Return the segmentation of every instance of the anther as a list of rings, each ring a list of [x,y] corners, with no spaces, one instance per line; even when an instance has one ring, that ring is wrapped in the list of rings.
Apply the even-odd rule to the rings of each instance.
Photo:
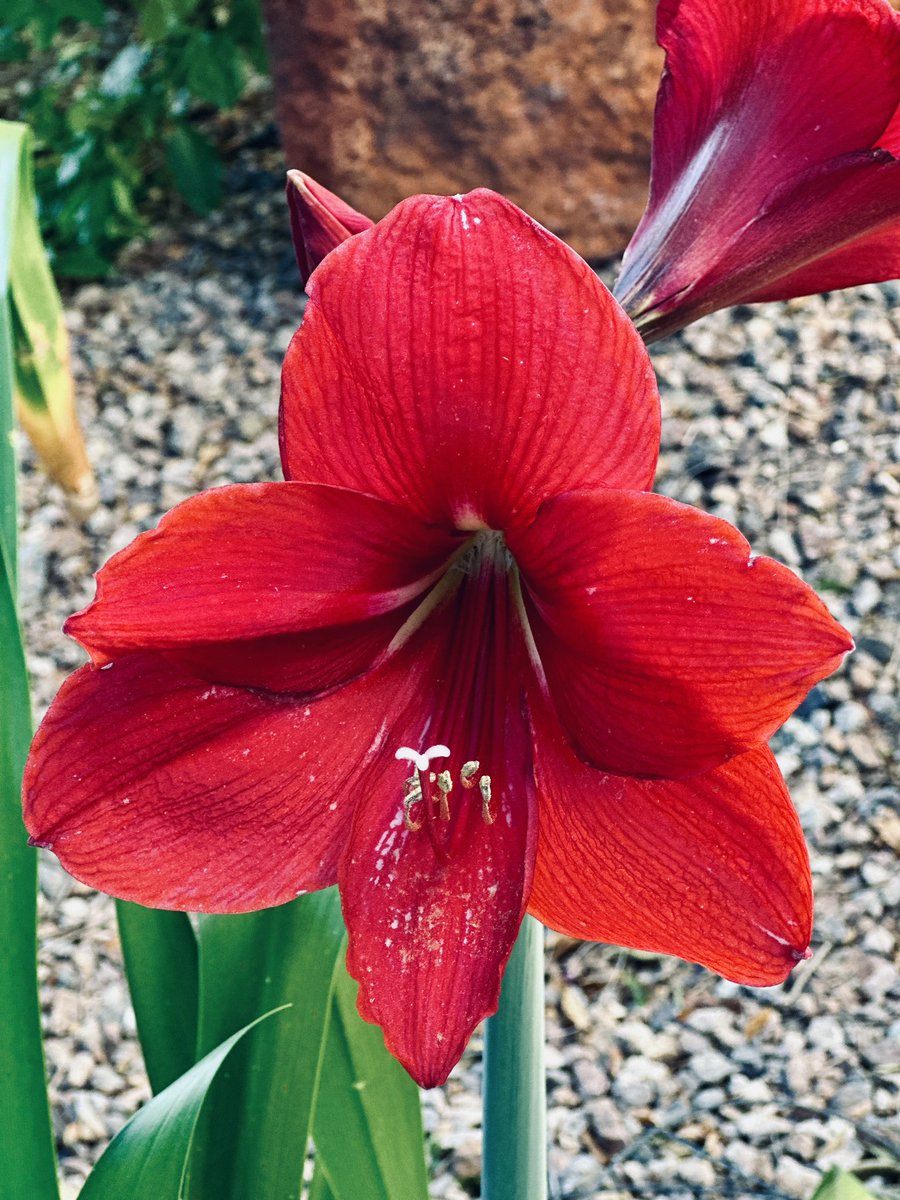
[[[460,779],[461,783],[464,788],[471,789],[477,786],[477,782],[475,776],[478,771],[480,764],[478,760],[471,760],[464,763],[460,772]]]
[[[453,782],[449,771],[445,770],[437,775],[435,781],[440,794],[438,798],[439,802],[439,813],[440,819],[447,821],[450,819],[450,814],[448,797],[453,787]]]
[[[495,819],[490,809],[491,799],[491,777],[488,775],[482,775],[478,782],[482,799],[482,816],[485,823],[489,825],[493,824]]]

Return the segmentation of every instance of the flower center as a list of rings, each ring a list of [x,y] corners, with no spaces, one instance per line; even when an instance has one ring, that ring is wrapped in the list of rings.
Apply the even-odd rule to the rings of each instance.
[[[451,753],[448,747],[441,744],[431,747],[420,753],[408,747],[400,747],[394,755],[397,760],[410,762],[414,771],[403,783],[404,825],[410,831],[420,831],[424,819],[450,821],[449,797],[455,785],[450,770],[435,772],[428,769],[432,759],[449,757]],[[486,774],[479,775],[480,761],[468,759],[459,771],[459,781],[463,789],[471,790],[477,787],[481,798],[483,820],[485,824],[493,824],[494,816],[491,811],[491,776]],[[424,813],[416,820],[411,811],[420,805],[424,806]]]
[[[516,569],[502,533],[485,529],[473,536],[414,615],[429,662],[421,678],[423,704],[404,738],[408,743],[395,756],[411,765],[398,800],[399,820],[408,832],[422,831],[432,845],[437,861],[444,864],[486,834],[490,826],[510,825],[524,800],[522,787],[510,779],[511,764],[516,777],[530,753],[524,718],[520,619],[515,605]],[[423,630],[431,622],[431,634]]]

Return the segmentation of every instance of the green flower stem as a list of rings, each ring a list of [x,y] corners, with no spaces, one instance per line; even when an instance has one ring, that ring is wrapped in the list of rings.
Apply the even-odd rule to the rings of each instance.
[[[484,1141],[481,1200],[547,1200],[544,988],[544,954],[543,927],[533,918],[526,916],[505,972],[498,1011],[487,1023],[484,1071]]]

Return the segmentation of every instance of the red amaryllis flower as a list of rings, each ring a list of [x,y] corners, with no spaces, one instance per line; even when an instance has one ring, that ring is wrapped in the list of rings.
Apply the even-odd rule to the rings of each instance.
[[[658,0],[657,37],[667,56],[655,114],[650,201],[628,249],[615,293],[649,342],[719,308],[740,302],[781,299],[898,277],[900,268],[900,16],[886,0],[760,0],[736,4],[729,0]]]
[[[579,257],[499,196],[482,190],[461,198],[415,197],[328,256],[311,281],[311,303],[285,360],[280,432],[286,483],[222,487],[183,503],[99,573],[97,599],[66,626],[93,658],[62,689],[36,736],[25,779],[27,827],[81,880],[152,906],[231,912],[279,904],[304,891],[339,883],[362,1015],[383,1025],[388,1046],[424,1086],[444,1080],[476,1023],[495,1008],[503,967],[526,910],[565,933],[677,954],[755,985],[780,981],[807,949],[811,907],[809,868],[797,819],[765,740],[851,644],[814,594],[786,568],[758,557],[728,523],[649,492],[658,453],[659,402],[646,351],[632,325]]]
[[[337,196],[300,171],[291,169],[288,173],[286,189],[294,251],[304,288],[311,273],[334,248],[350,237],[372,227],[374,222],[348,205]]]

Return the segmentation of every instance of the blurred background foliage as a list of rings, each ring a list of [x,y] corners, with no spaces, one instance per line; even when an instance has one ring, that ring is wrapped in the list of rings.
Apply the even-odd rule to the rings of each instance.
[[[29,123],[35,140],[35,179],[42,231],[56,275],[86,277],[106,275],[124,243],[147,232],[150,212],[176,195],[202,216],[217,206],[222,191],[222,163],[217,142],[217,114],[230,109],[267,71],[258,0],[4,0],[0,10],[0,100],[4,116]]]

